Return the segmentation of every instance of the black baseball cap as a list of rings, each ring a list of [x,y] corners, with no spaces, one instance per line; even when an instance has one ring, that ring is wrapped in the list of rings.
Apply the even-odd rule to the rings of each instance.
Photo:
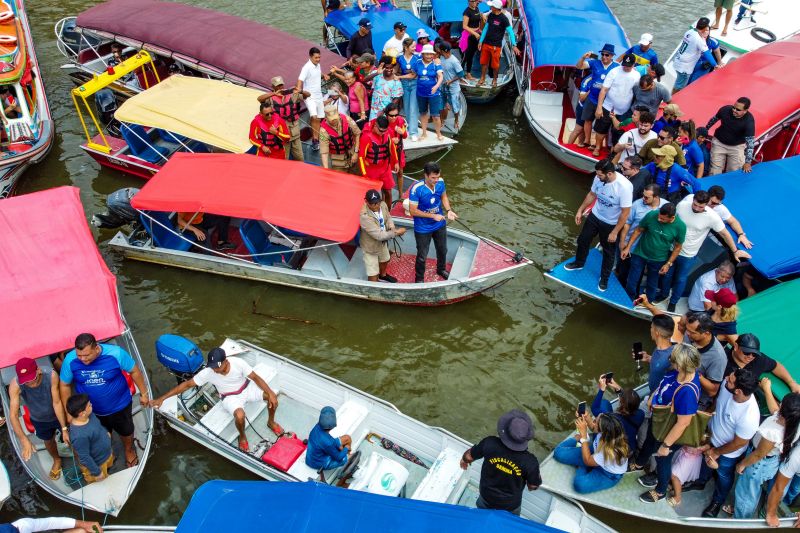
[[[366,18],[363,18],[359,20],[358,25],[361,27],[367,28],[368,29],[372,27],[370,20]]]
[[[365,199],[369,204],[375,204],[379,203],[382,199],[381,195],[376,189],[371,189],[366,192]]]
[[[746,354],[761,355],[759,338],[751,333],[746,333],[739,336],[736,342],[742,352]]]
[[[635,58],[633,54],[625,54],[622,59],[621,65],[624,67],[631,67],[635,65]]]
[[[393,28],[396,29],[402,29],[404,30],[408,27],[401,21],[395,22]]]
[[[218,369],[222,366],[226,359],[226,354],[223,348],[218,347],[209,351],[207,361],[207,367],[214,369]]]
[[[697,22],[695,27],[697,28],[695,29],[701,30],[706,28],[710,26],[710,19],[706,17],[701,17]]]

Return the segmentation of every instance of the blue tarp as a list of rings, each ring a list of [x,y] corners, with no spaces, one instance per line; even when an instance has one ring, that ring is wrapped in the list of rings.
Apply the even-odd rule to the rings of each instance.
[[[456,22],[461,22],[463,19],[463,13],[468,5],[468,0],[432,0],[433,14],[434,18],[437,23]],[[480,2],[477,6],[482,13],[487,13],[490,9],[486,3]]]
[[[357,6],[357,2],[353,2],[353,7],[331,12],[324,21],[335,28],[348,39],[358,31],[358,23],[363,18],[367,18],[372,24],[372,38],[373,48],[379,59],[384,45],[389,38],[393,37],[394,33],[393,26],[398,21],[403,22],[407,27],[406,31],[412,38],[416,38],[417,29],[424,28],[431,37],[431,42],[436,39],[437,34],[434,30],[420,21],[411,11],[393,8],[390,4],[378,8],[370,7],[366,12],[362,12]]]
[[[526,26],[527,52],[532,60],[534,68],[544,66],[558,66],[575,65],[582,54],[590,51],[598,51],[606,42],[615,45],[617,55],[624,53],[630,47],[629,42],[620,24],[604,0],[520,0],[520,14],[523,18]]]
[[[793,200],[800,196],[800,155],[791,158],[755,164],[751,173],[735,172],[705,178],[701,181],[706,189],[714,185],[721,185],[727,193],[723,202],[740,222],[754,246],[750,252],[752,256],[751,262],[756,269],[768,278],[776,278],[800,272],[800,233],[798,229],[798,217]]]
[[[176,529],[176,533],[265,531],[271,529],[295,533],[314,532],[337,533],[375,531],[398,533],[484,533],[488,531],[501,531],[505,533],[542,532],[555,532],[559,530],[516,517],[504,511],[488,511],[457,506],[376,495],[334,487],[317,483],[213,480],[204,484],[196,491]]]

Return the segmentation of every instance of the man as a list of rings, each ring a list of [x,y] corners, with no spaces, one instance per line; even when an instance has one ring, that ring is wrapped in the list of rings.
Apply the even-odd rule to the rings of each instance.
[[[321,122],[320,135],[320,152],[322,167],[342,172],[349,172],[358,159],[358,153],[356,148],[360,143],[361,132],[354,120],[347,115],[339,113],[337,106],[329,105],[325,107],[325,119]]]
[[[753,245],[746,236],[746,234],[741,224],[736,217],[734,217],[728,208],[722,204],[726,194],[724,188],[719,185],[714,185],[707,189],[710,197],[708,205],[714,212],[718,214],[721,218],[737,235],[737,243],[742,244],[747,250],[751,249]]]
[[[677,103],[669,103],[663,108],[661,117],[657,119],[653,125],[653,132],[660,133],[665,127],[671,127],[676,133],[681,124],[679,117],[683,116],[683,113]]]
[[[627,50],[624,54],[630,54],[634,56],[637,65],[651,66],[659,63],[656,52],[652,49],[653,35],[648,33],[641,34],[640,40],[637,44]],[[618,60],[622,61],[622,55]]]
[[[8,390],[10,403],[9,418],[12,428],[22,446],[21,455],[23,460],[28,461],[36,450],[19,422],[20,398],[22,398],[30,413],[30,419],[37,437],[44,442],[45,448],[53,460],[49,475],[50,480],[58,480],[62,475],[61,459],[59,455],[55,438],[56,431],[60,429],[64,441],[69,444],[70,440],[63,406],[59,393],[60,380],[57,373],[50,368],[40,369],[32,358],[22,357],[16,364],[16,379],[12,379]]]
[[[707,62],[702,57],[696,64],[693,72],[687,84],[692,84],[700,78],[713,71],[714,70],[714,66]],[[722,56],[719,41],[709,35],[706,38],[707,45],[717,64],[722,66]]]
[[[655,183],[652,175],[646,170],[642,168],[643,163],[641,158],[637,155],[625,158],[621,164],[621,172],[631,183],[633,187],[633,195],[632,197],[634,201],[641,199],[644,194],[645,186]],[[660,195],[660,188],[657,195]]]
[[[709,409],[718,393],[723,380],[727,359],[724,349],[712,332],[714,324],[709,315],[704,312],[697,313],[689,311],[683,316],[677,325],[678,331],[684,331],[684,342],[693,344],[700,354],[700,365],[698,371],[700,375],[701,395],[699,402],[699,410],[705,410]]]
[[[394,35],[387,40],[383,47],[382,51],[384,55],[388,55],[395,58],[401,55],[403,51],[403,41],[410,37],[406,32],[407,27],[403,22],[399,21],[393,25]]]
[[[584,104],[581,118],[584,122],[584,138],[589,144],[589,149],[594,149],[595,145],[591,143],[592,124],[598,107],[598,99],[607,75],[620,65],[613,61],[615,49],[614,45],[606,43],[600,51],[600,59],[591,59],[587,60],[591,55],[597,56],[594,52],[590,51],[583,54],[576,64],[576,68],[580,70],[590,69],[591,85],[588,96]]]
[[[114,460],[110,435],[100,423],[92,411],[92,405],[86,394],[76,394],[67,399],[67,411],[72,418],[70,429],[72,447],[77,457],[84,480],[88,483],[98,482],[108,477],[108,472],[113,464]]]
[[[676,71],[677,75],[673,88],[673,94],[677,93],[687,85],[696,64],[701,57],[715,68],[720,68],[707,46],[706,39],[710,32],[709,26],[711,21],[706,17],[701,17],[697,22],[694,29],[691,29],[684,34],[682,42],[674,56],[673,61],[673,65]]]
[[[356,58],[367,52],[372,52],[373,50],[371,29],[372,25],[368,18],[361,18],[358,23],[358,29],[356,33],[352,35],[346,49],[345,57],[350,59],[352,61]]]
[[[691,192],[699,191],[702,187],[700,181],[691,174],[683,167],[676,163],[677,153],[672,145],[665,145],[657,148],[653,148],[650,152],[655,160],[644,167],[651,175],[656,183],[661,187],[662,196],[674,202],[678,202]]]
[[[660,196],[660,188],[656,183],[648,184],[643,187],[642,197],[633,201],[629,215],[620,233],[622,236],[618,249],[620,253],[627,247],[633,250],[637,243],[631,243],[631,237],[641,221],[647,214],[658,209],[668,202]],[[617,259],[617,277],[624,286],[628,277],[631,263],[630,259],[623,260],[620,256]],[[625,171],[623,167],[623,175]]]
[[[259,114],[254,117],[250,124],[249,139],[253,146],[248,153],[253,153],[259,157],[266,157],[278,159],[287,159],[287,154],[285,149],[291,138],[289,129],[285,121],[276,113],[271,100],[266,100],[260,103]]]
[[[740,169],[747,174],[751,171],[755,144],[755,120],[749,109],[751,102],[748,97],[740,97],[734,104],[721,107],[715,115],[709,119],[705,129],[709,130],[718,121],[722,121],[714,134],[710,154],[711,166],[710,175],[715,175],[724,172],[732,172]]]
[[[660,83],[656,82],[652,75],[647,74],[639,79],[639,84],[633,87],[633,106],[646,106],[649,112],[656,116],[662,103],[669,103],[671,100],[671,94],[669,90]]]
[[[657,137],[646,142],[638,154],[642,159],[644,164],[647,165],[655,160],[654,149],[669,145],[673,147],[675,151],[675,162],[682,167],[686,165],[685,158],[680,144],[675,139],[677,135],[676,129],[672,127],[665,127],[659,132]]]
[[[595,164],[595,176],[591,188],[575,214],[575,225],[581,225],[586,208],[595,203],[583,226],[577,241],[577,248],[575,258],[572,262],[566,264],[564,268],[569,271],[583,269],[592,240],[598,235],[603,252],[602,264],[597,288],[603,293],[607,290],[609,277],[614,264],[615,250],[619,234],[627,219],[631,208],[633,187],[627,179],[616,173],[613,163],[605,159]]]
[[[361,174],[371,179],[381,181],[383,193],[387,206],[391,204],[392,190],[395,185],[393,174],[399,171],[399,159],[395,145],[389,132],[389,120],[384,114],[376,119],[365,124],[363,131],[360,137],[358,155]]]
[[[720,25],[720,21],[723,8],[726,10],[725,19],[725,23],[721,35],[723,37],[727,35],[729,25],[732,18],[733,10],[734,0],[714,0],[715,10],[715,20],[710,29],[718,29]]]
[[[478,82],[479,86],[484,84],[488,68],[493,68],[493,78],[492,87],[497,86],[500,67],[500,60],[504,36],[507,34],[513,51],[517,56],[521,54],[516,42],[516,36],[509,20],[502,12],[503,5],[501,0],[491,0],[487,3],[491,9],[490,13],[486,16],[485,22],[478,46],[480,53],[481,76]]]
[[[771,373],[776,377],[782,380],[793,393],[800,393],[800,386],[791,375],[784,365],[761,352],[760,341],[757,336],[751,333],[742,333],[736,340],[731,349],[726,350],[727,360],[725,371],[726,376],[740,368],[746,369],[758,376]]]
[[[742,258],[750,258],[749,254],[742,250],[738,250],[735,243],[718,214],[708,208],[709,194],[705,191],[698,191],[691,198],[687,197],[677,205],[677,214],[687,226],[686,238],[682,249],[675,263],[663,280],[662,293],[657,299],[665,299],[670,292],[669,298],[668,311],[673,313],[678,300],[682,297],[688,276],[692,269],[696,257],[709,231],[713,230],[725,243],[737,262]]]
[[[363,259],[368,280],[373,282],[382,281],[396,284],[397,279],[386,272],[391,256],[388,246],[389,240],[405,234],[406,228],[396,228],[386,203],[382,202],[382,196],[377,190],[371,189],[366,194],[365,203],[360,212],[360,223],[361,231],[359,243],[363,253]]]
[[[21,109],[12,89],[9,85],[0,87],[0,103],[3,107],[4,115],[9,118],[18,118],[21,113]]]
[[[442,89],[444,100],[444,104],[441,114],[441,119],[443,123],[447,118],[448,112],[452,110],[454,117],[454,126],[455,130],[459,129],[459,117],[461,110],[461,92],[460,81],[465,75],[460,60],[452,54],[451,45],[445,41],[440,44],[442,70],[444,78]]]
[[[633,99],[633,88],[639,83],[640,75],[634,68],[635,62],[633,55],[627,54],[623,58],[620,69],[612,69],[606,76],[598,98],[597,108],[595,112],[595,121],[594,130],[596,134],[593,155],[598,158],[604,139],[611,126],[610,113],[615,114],[620,120],[630,116]]]
[[[126,464],[128,468],[138,465],[139,460],[133,442],[134,425],[132,414],[132,396],[125,373],[129,374],[140,394],[140,403],[142,407],[148,406],[148,390],[145,384],[143,375],[133,359],[123,348],[111,344],[99,343],[91,333],[83,333],[77,336],[74,344],[75,348],[67,354],[61,367],[59,391],[62,403],[66,404],[67,399],[74,393],[86,394],[92,403],[94,412],[100,422],[109,433],[116,432],[124,445]]]
[[[650,332],[651,340],[656,344],[652,354],[643,351],[641,354],[643,363],[649,364],[648,384],[650,392],[656,390],[662,379],[671,366],[670,358],[674,344],[671,339],[675,328],[675,324],[672,318],[666,314],[657,314],[652,317],[651,321]],[[631,354],[635,357],[636,354]]]
[[[639,119],[636,127],[623,133],[618,142],[612,149],[615,154],[620,154],[616,157],[626,159],[638,154],[641,149],[648,141],[657,137],[656,133],[652,132],[652,127],[654,120],[654,115],[649,112],[639,112]]]
[[[191,232],[200,244],[205,243],[206,246],[212,246],[207,241],[210,239],[212,230],[215,230],[217,242],[213,249],[221,251],[230,251],[235,249],[236,245],[228,241],[230,217],[204,213],[178,212],[176,218],[177,226],[181,232]]]
[[[0,524],[0,533],[32,533],[56,531],[63,531],[63,533],[103,533],[103,527],[97,522],[83,521],[65,517],[27,518],[18,519],[11,523]]]
[[[717,399],[715,411],[709,423],[709,430],[711,434],[711,448],[705,452],[705,460],[701,464],[700,477],[689,485],[684,487],[683,491],[702,490],[715,471],[707,463],[716,464],[717,479],[711,502],[703,512],[702,517],[716,518],[730,491],[734,484],[736,466],[747,450],[750,439],[754,436],[759,427],[760,415],[758,404],[753,394],[758,389],[758,376],[746,369],[738,369],[727,377]]]
[[[733,277],[735,273],[735,267],[731,261],[725,259],[717,268],[702,275],[696,280],[688,299],[688,306],[691,311],[708,311],[712,309],[713,304],[705,295],[710,291],[714,293],[724,288],[731,290],[735,295],[736,289],[733,281]]]
[[[472,462],[483,458],[479,488],[479,496],[476,502],[478,508],[504,510],[520,516],[523,490],[526,485],[529,491],[538,489],[542,482],[537,457],[528,451],[528,443],[534,437],[533,425],[527,413],[514,409],[502,415],[498,421],[497,428],[498,436],[488,436],[464,452],[460,464],[462,469],[467,470]]]
[[[330,432],[337,424],[335,408],[327,405],[321,409],[318,422],[311,431],[308,438],[308,446],[305,461],[308,466],[317,470],[328,470],[343,466],[347,463],[352,443],[352,437],[345,434],[338,438],[331,437]]]
[[[309,113],[312,130],[312,150],[316,151],[319,150],[319,125],[322,118],[324,118],[324,107],[322,91],[322,79],[328,80],[330,76],[322,74],[320,65],[321,57],[321,53],[318,48],[312,47],[309,51],[309,61],[302,67],[296,86],[296,91],[310,94],[304,102]]]
[[[311,95],[306,91],[298,91],[296,87],[287,94],[284,89],[284,80],[280,75],[272,78],[271,82],[272,90],[258,97],[260,103],[270,100],[279,117],[285,122],[290,134],[290,155],[292,160],[303,162],[304,158],[301,138],[300,135],[300,121],[301,105],[305,98]]]
[[[633,300],[639,295],[638,286],[643,272],[647,267],[647,280],[645,293],[649,299],[653,299],[656,295],[660,281],[659,277],[665,275],[679,253],[685,238],[686,226],[681,220],[676,218],[675,204],[666,203],[660,207],[658,212],[652,211],[644,216],[621,252],[621,256],[623,260],[630,256],[631,264],[626,286],[626,291]],[[641,235],[641,240],[631,256],[631,247]]]
[[[269,386],[253,369],[247,362],[237,357],[228,358],[220,346],[209,351],[206,368],[202,369],[191,379],[183,382],[150,403],[152,408],[159,408],[165,399],[180,394],[193,387],[201,387],[207,383],[213,384],[221,398],[223,408],[234,417],[235,426],[239,434],[238,443],[239,449],[248,453],[249,445],[245,432],[245,414],[244,407],[247,403],[263,401],[267,403],[268,413],[267,427],[277,436],[283,435],[284,431],[280,424],[275,421],[275,413],[278,406],[277,396]]]
[[[446,191],[445,183],[441,176],[441,168],[436,162],[427,162],[424,167],[424,179],[414,184],[411,188],[409,194],[409,211],[414,221],[414,234],[417,250],[415,265],[415,283],[421,283],[425,282],[426,261],[431,241],[433,240],[437,258],[436,265],[436,273],[443,279],[448,279],[449,275],[446,269],[447,243],[447,221],[453,221],[459,217],[452,210]]]

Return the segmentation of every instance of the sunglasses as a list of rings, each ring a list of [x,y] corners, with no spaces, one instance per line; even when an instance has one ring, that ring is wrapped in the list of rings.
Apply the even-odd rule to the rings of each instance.
[[[613,55],[609,53],[601,53],[601,56],[606,57],[610,57]]]
[[[659,134],[658,139],[665,141],[668,141],[670,137],[666,136],[662,136],[660,135]]]
[[[264,116],[271,116],[275,113],[273,112],[266,112],[265,111]]]
[[[399,115],[399,113],[395,113],[393,114],[387,114],[387,117],[392,118],[398,117]]]
[[[739,108],[734,106],[732,109],[737,112],[745,112],[746,110],[747,109],[741,108]]]

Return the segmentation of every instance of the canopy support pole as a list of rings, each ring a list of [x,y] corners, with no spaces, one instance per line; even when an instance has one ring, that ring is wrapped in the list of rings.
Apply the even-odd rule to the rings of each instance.
[[[798,131],[800,131],[800,121],[798,121],[798,124],[793,133],[788,143],[786,148],[781,157],[781,159],[786,158],[788,152],[798,135]]]

